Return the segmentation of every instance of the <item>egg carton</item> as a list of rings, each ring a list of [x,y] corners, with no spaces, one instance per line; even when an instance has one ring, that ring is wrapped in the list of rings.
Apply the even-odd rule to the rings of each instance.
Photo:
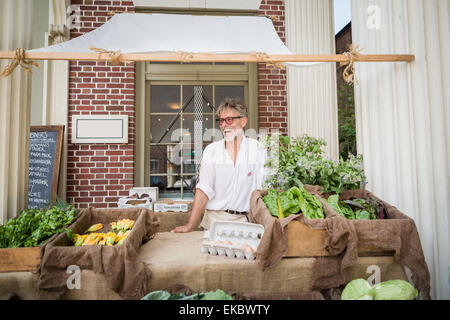
[[[200,249],[202,253],[214,255],[225,256],[232,258],[254,260],[256,256],[256,251],[260,242],[264,232],[264,228],[263,225],[244,222],[222,221],[214,221],[211,223],[210,230],[205,230],[203,237],[203,241],[200,246]]]

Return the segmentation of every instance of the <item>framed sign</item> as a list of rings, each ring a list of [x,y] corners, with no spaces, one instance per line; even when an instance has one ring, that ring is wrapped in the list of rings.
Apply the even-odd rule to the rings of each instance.
[[[55,125],[53,126],[30,126],[29,161],[28,192],[28,208],[40,208],[48,206],[49,203],[55,200],[58,186],[62,144],[64,132],[64,125]]]
[[[75,144],[84,143],[128,143],[128,115],[72,115],[72,138],[71,142]]]

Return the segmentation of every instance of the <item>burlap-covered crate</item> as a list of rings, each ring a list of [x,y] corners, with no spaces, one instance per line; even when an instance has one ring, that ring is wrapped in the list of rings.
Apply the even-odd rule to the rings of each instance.
[[[344,190],[339,196],[339,200],[365,199],[366,200],[375,199],[384,206],[385,215],[384,219],[370,220],[349,220],[355,230],[357,237],[358,248],[366,248],[366,254],[371,247],[374,250],[383,250],[393,252],[395,258],[411,271],[412,279],[416,288],[418,289],[422,299],[430,299],[430,275],[428,267],[425,260],[419,235],[414,220],[409,217],[393,206],[366,190],[358,189],[360,190]],[[324,199],[328,199],[329,194],[319,194],[318,196]]]
[[[355,221],[346,219],[329,206],[325,200],[327,196],[322,194],[320,186],[312,186],[306,185],[305,189],[316,196],[322,202],[325,215],[325,219],[317,219],[307,220],[302,214],[292,215],[282,219],[277,219],[270,214],[262,199],[267,194],[268,190],[256,190],[251,194],[249,217],[250,222],[264,225],[265,231],[257,251],[256,258],[258,264],[262,269],[271,268],[284,257],[289,255],[289,245],[296,246],[307,254],[315,257],[315,263],[312,276],[313,280],[312,290],[328,290],[338,288],[350,281],[345,275],[345,270],[356,263],[360,248],[370,248],[365,253],[370,256],[370,249],[377,253],[381,251],[390,251],[403,265],[411,270],[413,281],[423,299],[430,299],[430,278],[417,231],[414,221],[399,211],[394,207],[382,201],[386,209],[388,219],[378,220]],[[341,194],[341,199],[362,198],[374,197],[370,192],[362,190],[346,191]],[[302,228],[296,228],[297,233],[288,231],[291,224],[301,224]],[[288,237],[289,233],[297,235],[290,242]]]
[[[152,211],[144,208],[114,209],[102,209],[88,208],[82,210],[78,219],[71,227],[73,233],[83,234],[92,224],[102,223],[104,227],[100,232],[108,232],[111,228],[109,223],[127,218],[136,221],[130,233],[122,245],[107,246],[99,245],[94,245],[75,247],[67,237],[66,233],[61,233],[43,247],[43,254],[39,272],[37,287],[40,299],[58,299],[68,290],[67,279],[71,274],[67,272],[67,268],[72,265],[78,266],[82,270],[91,270],[96,273],[104,276],[108,288],[116,292],[124,299],[139,299],[148,292],[148,285],[151,274],[150,268],[143,262],[138,259],[138,255],[141,245],[151,239],[158,230],[159,220]]]

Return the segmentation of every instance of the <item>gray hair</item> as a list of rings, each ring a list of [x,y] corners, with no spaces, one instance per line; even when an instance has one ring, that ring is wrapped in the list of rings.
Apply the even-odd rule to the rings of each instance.
[[[217,114],[219,114],[223,111],[228,108],[234,109],[234,110],[238,111],[240,116],[247,117],[247,108],[243,103],[238,100],[227,98],[226,100],[221,103],[217,109]]]

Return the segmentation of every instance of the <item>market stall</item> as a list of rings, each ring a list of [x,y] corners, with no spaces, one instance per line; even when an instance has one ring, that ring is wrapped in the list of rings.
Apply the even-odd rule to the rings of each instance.
[[[175,234],[167,231],[157,233],[153,239],[142,245],[139,252],[139,260],[145,262],[151,273],[151,277],[148,281],[148,291],[169,289],[177,285],[183,285],[190,288],[195,292],[203,292],[219,288],[230,293],[236,293],[241,295],[302,293],[309,294],[313,289],[312,275],[316,261],[315,257],[296,257],[284,258],[274,267],[263,272],[254,260],[237,259],[224,256],[214,256],[202,253],[199,248],[203,240],[203,231],[196,231],[185,234]],[[85,299],[124,299],[117,292],[108,288],[108,282],[104,276],[91,270],[82,270],[80,274],[80,289],[66,290],[60,299],[72,299],[76,300]],[[405,272],[400,263],[392,255],[382,256],[359,257],[355,263],[344,272],[348,279],[367,278],[367,268],[373,265],[380,266],[382,279],[391,280],[395,279],[408,280]],[[38,273],[28,272],[14,272],[12,273],[0,273],[0,282],[4,291],[14,293],[23,299],[40,299],[37,289],[39,278]],[[163,219],[165,212],[158,216]],[[166,225],[171,228],[175,226]]]
[[[0,273],[1,294],[15,294],[22,298],[103,299],[140,299],[148,291],[168,289],[174,285],[185,285],[198,292],[219,289],[244,295],[251,294],[321,293],[329,298],[339,298],[334,291],[352,279],[367,277],[368,267],[375,265],[379,267],[383,280],[408,280],[405,268],[413,266],[404,254],[405,243],[393,247],[378,245],[366,237],[370,231],[377,235],[382,229],[361,231],[340,212],[338,207],[332,207],[325,193],[329,191],[339,194],[347,188],[359,189],[362,181],[355,181],[348,185],[340,184],[338,189],[328,188],[331,180],[310,182],[300,176],[301,165],[296,165],[299,174],[286,173],[300,181],[297,185],[309,184],[323,187],[322,191],[298,189],[290,193],[292,185],[272,185],[262,194],[252,197],[250,224],[261,226],[265,230],[249,250],[236,248],[229,254],[225,245],[222,256],[216,249],[217,239],[211,239],[200,230],[183,235],[167,232],[189,217],[189,212],[157,213],[150,209],[121,208],[113,212],[84,210],[80,218],[70,226],[76,237],[59,232],[44,245],[40,263],[36,270]],[[92,32],[61,44],[25,52],[19,48],[14,52],[0,52],[0,59],[14,59],[2,74],[7,77],[18,65],[30,69],[33,60],[87,60],[123,63],[128,61],[227,62],[262,62],[283,69],[283,63],[299,66],[307,66],[318,63],[337,62],[348,65],[344,72],[348,82],[354,81],[353,66],[355,62],[409,62],[415,60],[413,55],[362,55],[354,48],[344,55],[293,55],[277,36],[270,19],[259,17],[183,17],[188,28],[180,30],[173,21],[174,15],[119,14],[115,16],[101,27]],[[106,226],[119,219],[133,219],[136,224],[120,247],[110,247],[98,242],[78,248],[77,242],[88,227],[100,223]],[[81,261],[81,289],[71,290],[67,287],[67,267]],[[425,299],[429,297],[429,277],[425,264],[416,280]],[[313,213],[298,203],[285,207],[284,197],[312,198]],[[311,229],[317,230],[311,243],[294,237],[298,232],[292,230],[297,220],[306,233]],[[273,206],[261,198],[269,194],[274,199],[283,198],[283,206],[279,202]],[[415,237],[417,253],[416,260],[423,259],[419,241]],[[408,221],[410,235],[415,232],[415,225]],[[214,35],[207,34],[213,24],[215,28]],[[250,258],[243,258],[246,253],[255,254]],[[206,240],[211,246],[204,251]],[[276,179],[281,180],[281,173],[277,172]],[[105,228],[105,235],[112,230]],[[150,41],[136,41],[143,38]],[[331,280],[321,281],[329,276]]]

